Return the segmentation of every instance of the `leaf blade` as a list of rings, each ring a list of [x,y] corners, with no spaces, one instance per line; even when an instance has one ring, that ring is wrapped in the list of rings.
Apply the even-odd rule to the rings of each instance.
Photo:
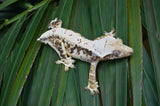
[[[143,78],[143,96],[144,94],[145,101],[147,105],[151,105],[158,106],[160,103],[159,103],[157,90],[155,77],[154,76],[154,71],[153,66],[149,57],[144,47],[143,48],[143,57],[144,55],[143,62],[143,73],[144,71]]]
[[[131,76],[132,80],[133,94],[133,105],[136,106],[140,106],[142,103],[142,95],[141,97],[142,93],[141,91],[142,87],[142,84],[141,86],[142,82],[142,37],[140,16],[139,5],[139,0],[129,0],[128,3],[128,24],[129,28],[128,26],[129,42],[130,46],[133,48],[134,52],[135,53],[131,56],[130,61]]]
[[[0,3],[0,10],[15,2],[18,0],[8,0],[4,1],[1,5]]]
[[[19,66],[20,66],[24,56],[25,52],[25,51],[29,45],[30,42],[33,36],[35,29],[38,24],[36,23],[38,23],[41,16],[42,16],[43,10],[46,8],[41,8],[43,9],[40,9],[34,17],[32,21],[30,23],[32,27],[27,27],[27,29],[25,33],[24,34],[24,39],[21,40],[21,45],[19,46],[19,50],[17,54],[17,55],[14,60],[15,60],[9,68],[10,68],[10,72],[12,73],[8,74],[10,75],[6,77],[9,78],[5,81],[7,81],[6,86],[3,86],[2,90],[5,90],[1,95],[0,97],[1,103],[2,106],[5,102],[6,101],[8,100],[8,93],[10,93],[10,87],[14,86],[13,85],[13,82],[16,77],[16,74],[18,70]],[[27,35],[31,35],[32,36],[27,36]],[[7,68],[6,70],[8,70]]]
[[[158,23],[157,20],[156,21],[154,16],[157,14],[154,14],[152,4],[152,2],[148,0],[145,1],[143,0],[144,8],[145,12],[145,16],[147,28],[148,35],[150,48],[151,50],[151,54],[153,62],[154,71],[157,85],[158,94],[159,102],[160,100],[160,75],[159,77],[160,71],[160,64],[159,66],[160,60],[159,54],[160,50],[160,43],[156,36],[157,28],[156,24]]]
[[[127,65],[128,63],[127,59],[119,59],[121,60],[116,60],[116,106],[126,106],[127,100],[127,72],[128,68]],[[124,44],[127,44],[127,1],[125,0],[117,0],[116,3],[116,26],[117,36],[121,38],[122,38],[122,40]]]

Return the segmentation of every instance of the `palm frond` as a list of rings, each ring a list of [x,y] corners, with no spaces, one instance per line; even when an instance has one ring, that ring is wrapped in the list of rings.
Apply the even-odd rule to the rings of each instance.
[[[15,0],[8,0],[0,4],[0,15],[3,13],[4,17],[0,17],[0,75],[0,105],[7,105],[11,106],[20,105],[26,106],[39,105],[45,106],[50,105],[54,106],[57,105],[59,106],[64,105],[70,106],[71,105],[75,106],[86,105],[122,106],[131,105],[137,106],[144,105],[153,105],[155,106],[160,105],[160,79],[159,75],[160,69],[160,58],[158,54],[160,50],[160,44],[159,40],[160,30],[160,20],[158,11],[160,3],[158,0],[81,0],[62,0],[58,1],[50,0],[45,0],[38,2],[32,2],[28,1],[22,2]],[[36,40],[40,35],[46,31],[50,21],[57,17],[63,21],[63,27],[73,30],[80,33],[87,38],[92,40],[97,37],[102,36],[104,31],[109,32],[112,28],[116,29],[117,34],[116,36],[122,39],[125,44],[131,46],[134,50],[133,56],[117,60],[107,61],[100,62],[97,68],[97,74],[96,76],[100,86],[99,89],[100,93],[92,96],[89,91],[84,90],[88,83],[88,77],[90,64],[76,59],[75,69],[69,69],[69,73],[64,71],[64,65],[58,65],[54,62],[59,59],[58,54],[52,49],[48,45],[42,44]],[[2,11],[12,5],[14,9],[17,4],[24,9],[21,13],[16,12],[15,14],[11,14],[11,10],[7,10],[6,16]],[[149,41],[148,46],[144,45],[145,41]]]

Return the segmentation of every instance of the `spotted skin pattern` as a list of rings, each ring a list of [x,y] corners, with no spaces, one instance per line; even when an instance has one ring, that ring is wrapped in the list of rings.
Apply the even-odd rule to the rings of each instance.
[[[98,83],[96,80],[96,68],[99,61],[105,60],[109,60],[121,58],[126,57],[132,55],[133,51],[133,49],[123,44],[122,40],[118,38],[114,38],[115,34],[113,29],[110,33],[104,32],[104,36],[99,37],[96,39],[92,41],[93,40],[89,40],[80,35],[80,34],[68,29],[61,28],[62,22],[62,21],[55,18],[55,20],[52,20],[50,24],[49,23],[49,28],[51,28],[51,29],[42,34],[37,40],[49,45],[57,52],[60,57],[60,60],[56,61],[56,64],[64,64],[65,66],[65,71],[68,71],[70,66],[70,68],[74,68],[76,67],[72,64],[76,61],[75,60],[71,58],[73,58],[88,62],[91,64],[89,75],[88,86],[84,88],[87,90],[91,90],[90,91],[93,96],[95,92],[97,93],[99,92],[98,87]]]

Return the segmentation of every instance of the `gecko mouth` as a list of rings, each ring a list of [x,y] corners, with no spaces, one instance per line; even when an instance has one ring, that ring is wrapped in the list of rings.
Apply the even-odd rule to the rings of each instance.
[[[119,56],[117,55],[110,54],[108,55],[107,55],[103,58],[105,58],[106,61],[106,59],[109,60],[117,58],[119,58]]]
[[[121,55],[122,54],[116,55],[118,54],[114,55],[116,54],[110,54],[105,56],[104,59],[105,60],[110,60],[114,59],[123,58],[129,56],[133,54],[133,52],[129,52],[129,53]]]

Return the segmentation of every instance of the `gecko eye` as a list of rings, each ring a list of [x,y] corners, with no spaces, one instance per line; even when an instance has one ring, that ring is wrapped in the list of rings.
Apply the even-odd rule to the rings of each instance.
[[[113,55],[118,56],[120,53],[120,51],[118,50],[114,50],[113,53]]]

